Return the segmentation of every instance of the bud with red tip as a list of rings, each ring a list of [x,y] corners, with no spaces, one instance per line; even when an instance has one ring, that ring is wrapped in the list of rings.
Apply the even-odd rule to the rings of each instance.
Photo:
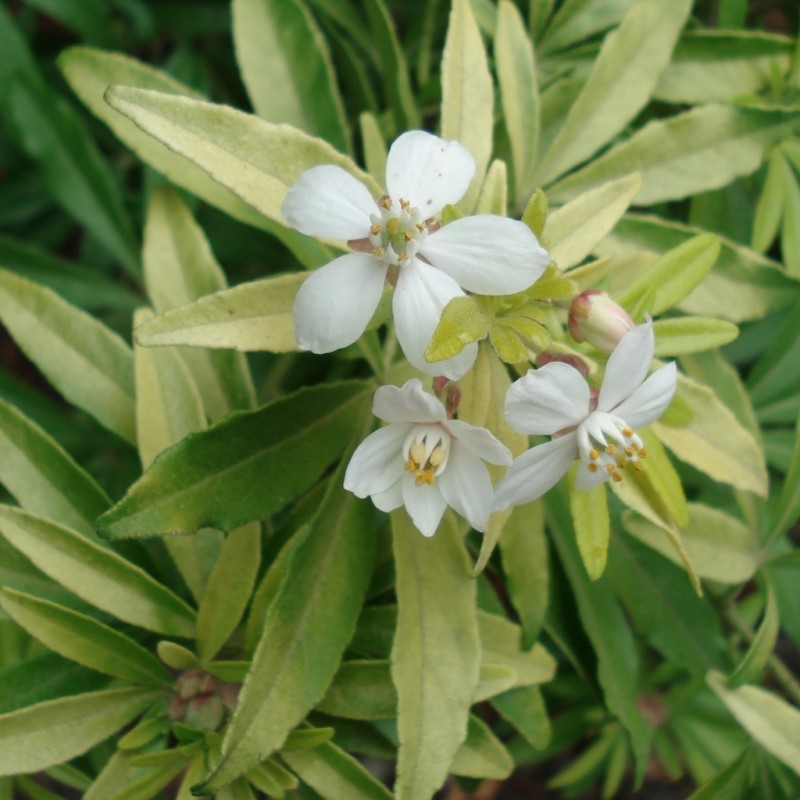
[[[573,338],[578,342],[587,342],[602,352],[610,354],[623,335],[634,328],[635,324],[627,312],[606,293],[599,290],[587,290],[573,298],[568,317],[568,327]]]

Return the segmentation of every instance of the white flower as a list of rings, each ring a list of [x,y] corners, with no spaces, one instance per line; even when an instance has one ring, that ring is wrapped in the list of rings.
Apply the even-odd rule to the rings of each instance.
[[[448,419],[445,408],[439,400],[424,391],[419,379],[410,379],[402,387],[382,386],[375,393],[372,413],[389,424],[369,435],[354,452],[345,474],[344,487],[362,499],[370,495],[378,509],[389,512],[404,505],[416,527],[426,536],[434,535],[447,505],[466,518],[475,530],[484,530],[492,503],[492,486],[484,461],[505,466],[511,463],[511,452],[488,431],[458,420]]]
[[[620,481],[626,466],[641,470],[646,453],[641,439],[634,430],[653,423],[664,411],[673,397],[677,379],[675,364],[669,363],[645,379],[653,357],[654,338],[650,321],[625,333],[610,356],[598,397],[593,398],[589,385],[577,369],[563,362],[552,362],[528,373],[510,386],[506,396],[505,413],[510,424],[522,433],[553,436],[551,441],[534,447],[517,458],[496,488],[494,510],[500,510],[538,498],[554,485],[567,470],[576,457],[582,461],[575,480],[577,489],[589,489],[608,479]]]
[[[452,359],[430,364],[423,355],[446,304],[465,290],[487,295],[503,295],[523,291],[536,281],[550,260],[526,224],[502,216],[480,215],[463,218],[441,227],[433,220],[447,204],[457,203],[468,187],[475,171],[474,160],[464,147],[420,130],[401,134],[389,151],[386,169],[387,196],[375,200],[363,184],[339,166],[323,165],[304,172],[285,198],[281,212],[291,225],[306,235],[348,241],[356,251],[340,257],[311,274],[298,292],[293,311],[298,346],[316,353],[330,352],[354,343],[363,332],[378,305],[389,267],[398,270],[393,305],[397,337],[407,358],[417,368],[429,374],[458,378],[473,364],[478,347],[473,343]]]

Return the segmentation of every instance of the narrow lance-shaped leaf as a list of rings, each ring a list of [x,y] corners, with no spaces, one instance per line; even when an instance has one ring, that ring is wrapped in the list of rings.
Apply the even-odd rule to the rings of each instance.
[[[306,169],[321,164],[332,164],[342,167],[360,179],[376,197],[382,193],[368,176],[356,167],[352,161],[324,142],[289,126],[270,123],[227,106],[213,104],[186,97],[130,87],[116,86],[106,93],[107,102],[169,148],[191,160],[218,182],[267,218],[283,224],[281,205],[288,190]]]
[[[97,240],[135,276],[139,275],[138,249],[129,218],[125,211],[119,186],[108,164],[103,160],[82,120],[72,108],[52,92],[43,81],[18,77],[8,86],[10,114],[25,149],[39,164],[51,192],[70,214],[86,227]]]
[[[267,121],[288,124],[329,141],[338,150],[346,152],[350,149],[347,123],[327,43],[316,23],[300,0],[234,0],[232,8],[234,42],[243,80],[257,114]]]
[[[172,678],[159,660],[147,650],[129,637],[90,617],[54,603],[20,592],[4,589],[0,597],[0,603],[5,611],[20,625],[49,648],[78,663],[128,682],[157,687],[170,686]]]
[[[780,631],[779,609],[776,596],[769,577],[765,574],[763,582],[765,593],[765,605],[763,618],[756,634],[748,650],[729,679],[728,684],[731,689],[749,683],[754,683],[760,678],[761,674],[772,654]]]
[[[442,58],[442,95],[441,128],[443,138],[457,140],[468,149],[476,161],[476,172],[471,185],[458,206],[468,213],[473,207],[488,164],[492,149],[494,92],[485,49],[469,0],[454,0],[449,17],[448,30]]]
[[[126,725],[160,695],[149,689],[122,688],[82,694],[37,704],[0,716],[0,776],[36,772],[71,759],[85,752]]]
[[[334,744],[328,742],[312,749],[285,751],[281,753],[282,758],[304,783],[309,785],[326,800],[391,800],[392,794],[354,758]]]
[[[0,317],[21,348],[63,396],[70,402],[92,415],[103,425],[129,441],[135,441],[133,360],[131,350],[120,337],[91,316],[63,300],[52,291],[0,269]]]
[[[198,655],[202,662],[213,658],[237,626],[248,603],[258,571],[261,555],[261,522],[253,522],[228,534],[215,562],[198,609],[197,636]]]
[[[633,636],[620,606],[607,583],[589,581],[580,558],[566,507],[564,487],[556,487],[546,499],[546,506],[555,545],[573,591],[584,628],[591,641],[598,660],[597,673],[607,706],[618,718],[628,732],[636,760],[637,772],[641,774],[645,766],[648,749],[649,730],[636,701],[639,664]]]
[[[120,502],[98,520],[101,535],[110,539],[150,536],[173,532],[188,533],[205,526],[228,532],[254,519],[262,519],[280,508],[313,484],[331,462],[339,457],[352,435],[353,426],[366,417],[372,386],[363,380],[338,383],[302,389],[260,409],[233,415],[205,430],[191,435],[160,456]]]
[[[45,573],[83,599],[127,622],[155,631],[179,637],[191,637],[194,632],[194,612],[185,602],[138,567],[73,531],[16,508],[0,505],[0,533]]]
[[[455,755],[451,768],[453,774],[466,777],[503,780],[510,775],[515,765],[511,755],[486,722],[474,715],[469,716],[467,737]]]
[[[661,358],[700,352],[718,348],[736,339],[739,332],[738,327],[728,321],[701,317],[686,316],[657,320],[652,325],[656,337],[655,356]]]
[[[666,4],[659,0],[638,0],[627,13],[618,28],[606,37],[591,73],[580,94],[571,107],[564,123],[555,140],[542,158],[541,183],[548,184],[574,166],[584,161],[623,130],[647,102],[661,72],[669,61],[672,50],[691,8],[692,0],[675,0]]]
[[[397,800],[428,800],[443,782],[458,748],[466,737],[468,714],[479,676],[480,646],[475,608],[475,583],[470,577],[467,556],[452,516],[447,516],[435,535],[429,539],[422,537],[409,520],[404,510],[393,512],[392,523],[397,578],[396,582],[399,610],[397,626],[392,653],[392,674],[398,693],[398,732],[400,745],[395,790]]]
[[[544,238],[550,252],[551,258],[561,270],[567,270],[579,264],[614,227],[622,216],[641,187],[641,174],[633,173],[584,193],[547,215]]]
[[[297,292],[309,273],[288,273],[243,284],[205,297],[162,314],[138,327],[135,332],[136,341],[143,346],[187,345],[193,347],[216,348],[230,348],[240,351],[292,352],[298,349],[292,315],[292,309]]]
[[[580,491],[573,486],[576,472],[574,468],[570,471],[569,490],[569,503],[579,551],[590,580],[596,580],[602,576],[606,565],[610,533],[610,523],[605,485],[601,484],[588,491]]]
[[[267,231],[278,237],[306,266],[317,266],[331,259],[327,248],[308,237],[286,228],[269,220],[211,177],[193,162],[146,133],[125,116],[109,106],[104,99],[105,91],[112,85],[127,85],[198,98],[195,92],[166,73],[122,54],[106,52],[85,47],[67,48],[59,57],[58,63],[68,83],[80,98],[96,116],[109,126],[119,139],[134,151],[143,161],[168,177],[171,182],[184,188],[238,220]]]
[[[368,503],[359,500],[341,488],[342,465],[335,477],[306,538],[288,556],[284,581],[267,613],[261,638],[240,695],[236,710],[223,740],[222,758],[202,787],[203,793],[213,791],[249,769],[282,746],[289,732],[298,725],[323,695],[334,675],[345,648],[352,636],[370,577],[373,561],[372,511]],[[355,430],[363,428],[363,418]]]
[[[732,689],[727,686],[723,675],[716,672],[710,672],[707,677],[707,682],[744,729],[766,750],[800,775],[800,711],[775,694],[759,687],[747,685]]]
[[[24,508],[60,523],[74,528],[84,534],[94,537],[94,519],[109,506],[110,501],[102,490],[86,472],[44,431],[13,407],[0,400],[0,481]]]
[[[514,4],[508,0],[502,0],[498,6],[497,25],[494,36],[494,49],[505,124],[511,145],[513,159],[515,195],[518,201],[525,201],[533,187],[533,174],[538,145],[539,123],[539,101],[537,75],[532,42],[527,35],[522,17]]]
[[[186,365],[175,350],[170,348],[143,348],[134,347],[136,389],[137,437],[142,464],[146,469],[158,454],[190,433],[205,428],[206,422],[202,400]],[[222,542],[221,533],[206,528],[189,537],[168,536],[163,539],[164,544],[195,599],[199,600]],[[140,309],[134,317],[135,325],[153,317],[149,310]]]
[[[647,124],[628,139],[549,188],[548,195],[553,201],[562,202],[602,183],[637,170],[643,174],[643,188],[637,196],[637,204],[650,205],[666,200],[676,199],[725,186],[735,178],[753,172],[759,165],[766,149],[796,128],[800,112],[715,105],[706,105],[664,120],[656,120]]]
[[[156,311],[161,313],[227,288],[225,275],[215,258],[203,232],[176,191],[167,187],[161,187],[152,194],[146,221],[143,254],[145,282]],[[232,352],[210,353],[202,349],[194,348],[180,351],[181,358],[186,362],[199,389],[209,417],[213,422],[231,412],[254,405],[254,392],[246,361],[243,356]]]

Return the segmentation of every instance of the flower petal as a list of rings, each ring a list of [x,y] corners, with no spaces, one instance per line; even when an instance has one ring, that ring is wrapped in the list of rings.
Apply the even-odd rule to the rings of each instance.
[[[373,432],[357,447],[347,467],[344,478],[344,488],[361,498],[385,491],[393,484],[399,480],[405,470],[401,450],[404,439],[413,427],[413,423],[394,423]]]
[[[460,442],[453,441],[451,445],[450,453],[446,468],[437,480],[441,493],[448,505],[464,517],[478,531],[484,531],[492,503],[493,493],[488,471],[479,457],[471,452]]]
[[[411,473],[406,473],[401,480],[402,487],[403,501],[413,523],[424,536],[430,537],[435,533],[447,506],[446,502],[439,488],[435,485],[424,484],[417,486]]]
[[[305,171],[291,188],[283,202],[281,209],[283,216],[292,227],[307,235],[342,240],[363,238],[369,235],[370,214],[378,213],[376,202],[366,187],[342,168],[332,165],[321,165]]]
[[[589,414],[590,389],[580,372],[565,362],[551,362],[541,367],[530,371],[510,386],[506,394],[505,407],[506,420],[517,430],[523,433],[551,435],[563,429],[579,425]]]
[[[600,469],[593,473],[584,467],[578,469],[575,478],[575,488],[582,491],[589,490],[606,481],[609,480],[609,474],[606,470]]]
[[[447,420],[441,424],[452,437],[478,458],[493,464],[508,466],[512,460],[511,451],[504,445],[490,432],[484,428],[480,428],[460,420]]]
[[[503,510],[513,505],[520,505],[531,501],[541,496],[547,491],[564,475],[577,454],[575,434],[571,433],[532,448],[515,459],[505,476],[495,488],[493,510],[498,511]]]
[[[625,400],[616,407],[613,413],[634,429],[645,427],[653,422],[661,416],[673,398],[677,383],[677,374],[675,362],[671,362],[658,370],[650,376]]]
[[[372,495],[372,500],[375,506],[380,510],[388,513],[398,508],[403,505],[402,484],[402,478],[384,491]]]
[[[412,378],[401,387],[389,385],[381,386],[375,393],[373,403],[373,414],[382,420],[393,423],[436,423],[446,419],[446,410],[440,401],[432,395],[424,391],[421,382],[416,378]]]
[[[612,411],[619,404],[633,393],[635,389],[641,385],[645,378],[652,362],[654,350],[654,339],[651,320],[632,329],[621,338],[608,360],[605,374],[599,394],[597,408],[602,411]]]
[[[475,162],[469,152],[458,142],[445,140],[424,131],[411,131],[403,134],[395,140],[389,151],[386,168],[386,184],[389,196],[395,201],[406,199],[421,212],[423,218],[428,219],[439,214],[445,205],[455,203],[462,197],[470,183],[475,171]]]
[[[464,348],[456,357],[436,362],[426,362],[424,352],[440,320],[443,308],[451,299],[464,294],[452,279],[435,268],[416,259],[412,259],[409,263],[400,269],[393,299],[393,310],[397,338],[409,362],[424,373],[437,376],[443,375],[453,380],[460,378],[472,365],[477,355],[477,344],[473,343]]]
[[[541,275],[550,262],[550,258],[528,226],[519,221],[496,215],[479,215],[458,219],[429,235],[420,246],[420,254],[432,264],[450,276],[464,289],[481,294],[502,295],[523,291],[532,285]]]
[[[300,348],[317,353],[328,353],[354,343],[364,331],[378,304],[383,289],[387,267],[370,255],[359,253],[349,253],[338,258],[312,273],[302,285],[296,297],[293,312],[296,339]]]

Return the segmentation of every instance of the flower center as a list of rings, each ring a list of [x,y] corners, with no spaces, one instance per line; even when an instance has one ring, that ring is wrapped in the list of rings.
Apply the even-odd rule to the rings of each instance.
[[[449,455],[450,443],[450,436],[439,425],[417,425],[406,438],[402,450],[406,470],[414,476],[416,486],[435,484],[435,480],[445,469]]]
[[[603,470],[615,483],[623,480],[623,471],[629,466],[638,471],[643,469],[642,460],[648,456],[641,439],[622,419],[606,412],[593,411],[576,431],[579,454],[586,468],[593,473]]]
[[[401,266],[415,256],[422,242],[428,234],[428,228],[418,209],[411,207],[410,202],[402,198],[396,203],[388,196],[383,196],[377,201],[381,214],[370,214],[371,222],[369,240],[373,254],[388,265]]]

